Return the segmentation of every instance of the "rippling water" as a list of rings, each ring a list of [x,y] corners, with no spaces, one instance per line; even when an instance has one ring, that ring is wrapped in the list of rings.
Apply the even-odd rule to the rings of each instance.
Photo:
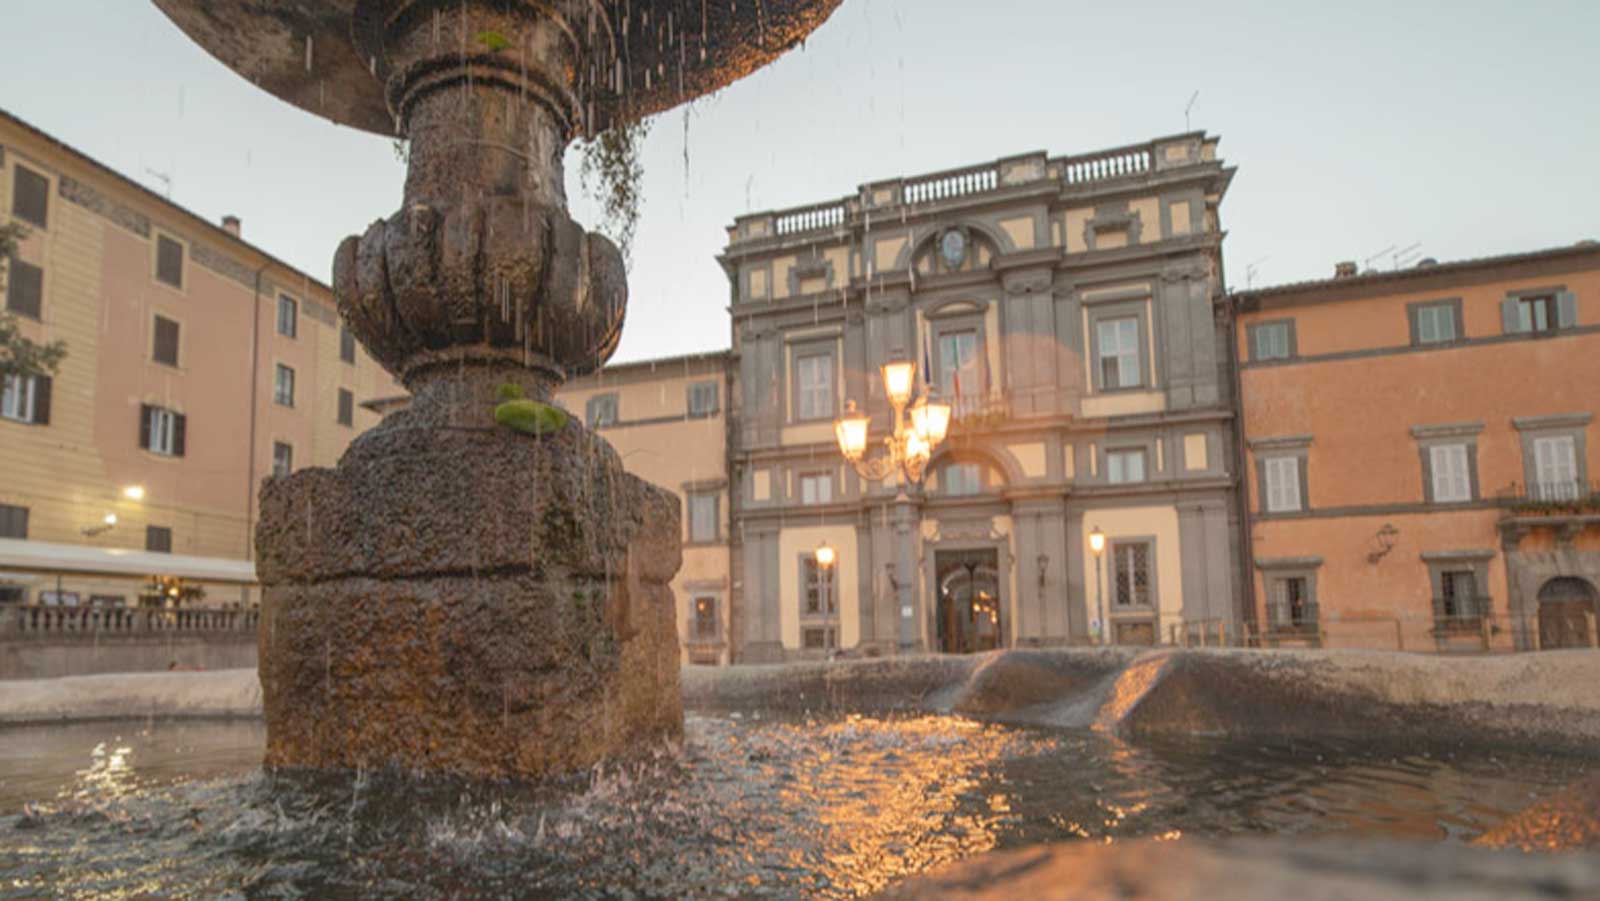
[[[312,778],[263,775],[258,766],[265,734],[258,723],[89,724],[0,732],[0,897],[526,897],[531,895],[646,896],[857,896],[947,862],[995,848],[1061,840],[1254,832],[1347,833],[1427,839],[1468,839],[1592,768],[1594,762],[1571,758],[1374,748],[1328,743],[1265,746],[1196,741],[1132,745],[1092,733],[1013,728],[933,715],[804,721],[690,715],[682,748],[664,749],[650,761],[535,788],[414,779],[395,773]]]

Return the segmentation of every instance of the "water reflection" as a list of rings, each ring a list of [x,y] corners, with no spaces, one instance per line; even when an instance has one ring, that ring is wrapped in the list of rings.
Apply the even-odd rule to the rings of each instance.
[[[1564,758],[1474,755],[1337,743],[1230,745],[1207,740],[1131,744],[1097,732],[1022,729],[933,716],[791,720],[690,716],[684,744],[625,767],[602,767],[574,779],[534,787],[415,779],[387,772],[325,777],[260,774],[261,737],[222,723],[215,735],[93,727],[62,737],[53,730],[11,730],[0,746],[0,872],[11,874],[0,895],[135,896],[140,894],[405,897],[572,895],[852,897],[873,892],[901,878],[984,851],[1073,838],[1100,841],[1259,832],[1326,832],[1468,841],[1587,770],[1590,762]],[[20,814],[24,797],[44,802],[36,818]]]

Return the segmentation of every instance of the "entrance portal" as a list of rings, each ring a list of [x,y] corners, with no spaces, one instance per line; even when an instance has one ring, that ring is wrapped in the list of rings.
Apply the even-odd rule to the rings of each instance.
[[[937,647],[943,653],[969,653],[994,649],[1001,646],[1001,600],[997,549],[982,549],[935,552],[937,603]]]
[[[1598,592],[1593,585],[1583,579],[1574,577],[1557,577],[1546,582],[1538,591],[1538,616],[1540,645],[1542,649],[1596,647],[1595,635]]]

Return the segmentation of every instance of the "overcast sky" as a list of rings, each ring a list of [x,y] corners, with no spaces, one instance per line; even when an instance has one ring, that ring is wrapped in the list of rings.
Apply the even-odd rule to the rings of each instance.
[[[1600,1],[1285,2],[1079,3],[1072,0],[848,0],[803,48],[721,94],[656,118],[644,152],[646,198],[635,249],[629,320],[617,361],[726,347],[728,282],[714,260],[733,218],[741,213],[842,197],[866,181],[951,167],[1023,152],[1081,153],[1183,131],[1190,96],[1192,126],[1222,136],[1221,155],[1239,170],[1222,210],[1227,271],[1232,288],[1324,277],[1339,259],[1366,260],[1385,248],[1421,243],[1420,253],[1444,260],[1600,239],[1600,52]],[[146,0],[5,0],[0,22],[0,106],[159,192],[169,175],[172,199],[206,217],[242,216],[246,238],[326,281],[338,240],[399,208],[403,173],[390,141],[329,124],[258,91],[190,43]],[[596,222],[569,153],[569,194],[579,221]]]

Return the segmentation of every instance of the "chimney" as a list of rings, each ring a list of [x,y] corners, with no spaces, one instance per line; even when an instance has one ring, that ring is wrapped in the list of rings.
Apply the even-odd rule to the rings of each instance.
[[[241,237],[241,221],[239,217],[232,215],[227,215],[222,217],[221,224],[223,229],[235,237]]]
[[[1356,261],[1341,261],[1336,263],[1334,278],[1338,279],[1355,277],[1358,273]]]

